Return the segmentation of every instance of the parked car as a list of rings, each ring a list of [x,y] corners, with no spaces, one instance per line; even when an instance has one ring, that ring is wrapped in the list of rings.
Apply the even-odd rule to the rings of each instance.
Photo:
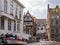
[[[8,34],[6,38],[5,39],[7,42],[7,44],[24,44],[28,42],[26,41],[28,40],[19,38],[19,36],[11,34]]]

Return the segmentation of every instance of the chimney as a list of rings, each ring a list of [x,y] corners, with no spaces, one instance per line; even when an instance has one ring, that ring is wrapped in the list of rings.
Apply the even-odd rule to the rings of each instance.
[[[49,8],[49,3],[48,5],[48,10]]]

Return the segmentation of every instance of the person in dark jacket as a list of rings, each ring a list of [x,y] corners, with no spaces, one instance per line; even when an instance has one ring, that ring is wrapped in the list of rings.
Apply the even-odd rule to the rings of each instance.
[[[1,34],[0,38],[2,42],[3,44],[4,42],[4,36],[5,38],[4,34]]]
[[[15,39],[17,39],[17,35],[15,35]]]
[[[8,33],[4,35],[6,36],[5,37],[7,38],[8,37]]]

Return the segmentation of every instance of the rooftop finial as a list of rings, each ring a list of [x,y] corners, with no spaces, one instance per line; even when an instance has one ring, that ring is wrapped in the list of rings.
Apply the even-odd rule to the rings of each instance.
[[[49,8],[49,3],[48,5],[48,10]]]
[[[29,14],[29,11],[26,12]]]

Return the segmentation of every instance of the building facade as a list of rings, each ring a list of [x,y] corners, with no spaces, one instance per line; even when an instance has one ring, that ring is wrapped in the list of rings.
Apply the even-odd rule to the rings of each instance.
[[[23,10],[24,6],[17,0],[0,0],[0,34],[4,33],[2,34],[11,33],[23,33]]]
[[[46,19],[37,19],[37,28],[36,35],[38,35],[38,36],[43,38],[45,36],[46,32]]]
[[[27,12],[24,16],[24,32],[28,34],[35,35],[36,34],[36,30],[35,27],[36,29],[35,24],[36,24],[35,21],[35,17],[32,16],[29,12],[28,10]]]
[[[54,8],[50,8],[48,4],[48,9],[47,22],[47,29],[48,39],[50,39],[51,41],[51,39],[55,40],[59,40],[60,38],[60,7],[58,6],[57,6]]]

